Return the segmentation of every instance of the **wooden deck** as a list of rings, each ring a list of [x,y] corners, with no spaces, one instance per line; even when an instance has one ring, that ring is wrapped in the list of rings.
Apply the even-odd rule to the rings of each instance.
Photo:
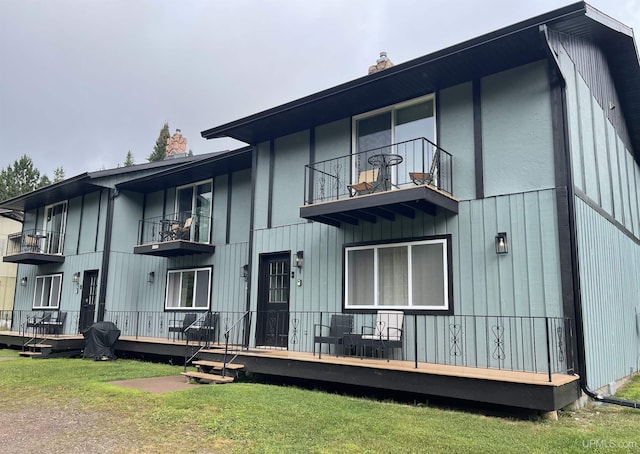
[[[543,411],[557,410],[575,401],[581,395],[577,376],[561,374],[552,374],[550,382],[548,374],[516,371],[421,363],[416,367],[413,361],[405,361],[324,355],[320,358],[311,353],[290,351],[279,349],[252,348],[238,351],[235,363],[243,364],[246,372],[251,373],[329,383],[420,394],[429,397],[449,398]],[[186,341],[161,338],[120,336],[115,348],[124,356],[131,354],[154,355],[184,358]],[[84,338],[80,335],[60,335],[46,338],[46,342],[53,345],[53,349],[84,349]],[[210,349],[199,352],[198,359],[211,361],[222,361],[224,357],[223,345],[215,345]],[[0,344],[16,347],[21,347],[24,338],[17,332],[0,331]]]

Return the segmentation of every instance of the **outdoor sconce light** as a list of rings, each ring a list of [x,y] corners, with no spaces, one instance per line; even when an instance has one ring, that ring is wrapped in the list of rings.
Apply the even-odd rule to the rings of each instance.
[[[26,287],[27,285],[27,277],[23,277],[20,282],[20,284],[22,287]]]
[[[241,267],[241,272],[240,274],[242,278],[246,281],[248,280],[248,271],[249,267],[248,264],[246,264]]]
[[[301,269],[303,266],[304,260],[304,256],[303,251],[297,251],[295,257],[295,266],[299,269]]]
[[[503,254],[507,254],[508,252],[508,248],[507,233],[505,232],[500,232],[496,235],[495,240],[495,248],[496,254],[500,255]]]
[[[149,272],[147,282],[150,283],[154,283],[155,279],[155,273],[156,272],[153,271]]]
[[[80,272],[77,272],[73,274],[72,279],[73,283],[78,284],[80,275]]]

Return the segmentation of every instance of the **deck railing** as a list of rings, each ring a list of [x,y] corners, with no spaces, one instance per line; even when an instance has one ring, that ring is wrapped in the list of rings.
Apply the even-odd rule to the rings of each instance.
[[[212,217],[190,211],[184,211],[182,212],[172,213],[161,216],[146,218],[139,221],[138,232],[138,245],[158,243],[181,240],[199,243],[209,243],[211,238]]]
[[[40,229],[27,229],[23,231],[9,235],[7,244],[6,255],[12,255],[20,253],[57,254],[63,254],[63,246],[64,234],[60,232],[56,231]]]
[[[209,344],[224,345],[231,354],[239,350],[258,347],[284,349],[321,355],[349,355],[359,358],[378,358],[383,361],[389,359],[410,361],[417,369],[424,363],[539,373],[552,374],[570,374],[574,372],[573,357],[573,336],[570,319],[559,317],[455,315],[424,315],[404,314],[397,320],[389,319],[381,324],[374,313],[338,313],[314,311],[304,312],[222,312],[211,318],[218,325],[210,327],[215,337],[208,340]],[[179,340],[184,338],[169,330],[169,326],[179,326],[188,312],[138,311],[107,311],[104,320],[114,322],[121,331],[121,336],[140,338],[146,337]],[[0,330],[19,331],[26,320],[43,311],[16,311],[0,311]],[[338,350],[330,343],[318,344],[314,342],[318,336],[329,336],[334,315],[349,319],[349,329],[342,332]],[[79,312],[68,311],[63,334],[78,334]],[[401,332],[395,332],[394,342],[387,348],[379,337],[387,328],[384,323],[401,326]],[[363,343],[356,342],[364,334],[374,335]],[[283,323],[273,323],[274,320],[288,320]],[[256,343],[255,332],[261,333]]]
[[[305,205],[342,199],[364,194],[385,192],[391,190],[427,184],[451,195],[453,183],[452,155],[425,138],[411,140],[347,155],[310,164],[305,166]],[[357,183],[367,183],[358,190]]]

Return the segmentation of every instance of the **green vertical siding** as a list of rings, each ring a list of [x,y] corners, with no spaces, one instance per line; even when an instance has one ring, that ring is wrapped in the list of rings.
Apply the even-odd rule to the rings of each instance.
[[[638,202],[638,180],[639,168],[623,139],[627,134],[624,125],[618,122],[615,115],[597,99],[602,98],[602,91],[614,86],[605,59],[598,49],[588,43],[563,37],[556,45],[561,69],[567,83],[566,89],[573,182],[576,189],[576,221],[581,299],[584,324],[587,377],[591,388],[599,388],[638,369],[638,335],[636,320],[640,287],[636,272],[640,264],[640,226]],[[616,104],[615,93],[607,101]],[[585,65],[583,60],[593,62]]]
[[[363,223],[357,226],[332,227],[317,223],[302,222],[270,229],[257,229],[254,233],[254,258],[262,253],[304,250],[305,264],[301,271],[294,269],[295,274],[291,281],[290,306],[292,311],[341,311],[343,302],[343,245],[351,243],[446,234],[452,234],[454,314],[480,315],[562,316],[558,237],[555,228],[557,224],[554,189],[471,201],[461,202],[458,215],[439,215],[435,217],[419,214],[413,220],[400,217],[394,222],[379,220],[376,224]],[[509,231],[510,253],[504,256],[495,255],[494,237],[498,231]],[[258,281],[253,279],[252,295],[257,295]],[[258,260],[254,260],[253,275],[257,276]],[[252,309],[256,310],[256,298],[252,298]],[[297,278],[302,280],[302,287],[296,287]],[[421,338],[418,344],[424,344],[426,340]]]
[[[638,299],[640,292],[640,282],[635,271],[640,267],[640,245],[626,235],[619,229],[580,199],[576,199],[576,213],[579,253],[581,292],[585,334],[587,375],[590,388],[596,389],[638,370],[638,361],[640,357],[640,339],[637,326],[637,317],[640,312],[640,303]]]

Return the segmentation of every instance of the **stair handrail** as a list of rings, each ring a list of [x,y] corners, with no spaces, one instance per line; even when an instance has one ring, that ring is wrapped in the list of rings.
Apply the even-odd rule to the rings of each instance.
[[[188,333],[186,337],[185,352],[184,371],[186,371],[187,366],[202,350],[208,346],[208,337],[204,345],[199,345],[199,348],[191,355],[189,355],[189,338]],[[202,326],[202,323],[206,317],[211,311],[207,311],[199,317],[187,327],[184,329],[184,333],[187,333],[189,329]]]
[[[231,364],[238,356],[239,352],[238,350],[231,359],[227,361],[229,342],[230,332],[241,322],[246,320],[250,313],[250,311],[245,311],[229,328],[225,330],[224,334],[225,342],[225,346],[222,372],[222,376],[226,376],[226,368],[227,364]]]

